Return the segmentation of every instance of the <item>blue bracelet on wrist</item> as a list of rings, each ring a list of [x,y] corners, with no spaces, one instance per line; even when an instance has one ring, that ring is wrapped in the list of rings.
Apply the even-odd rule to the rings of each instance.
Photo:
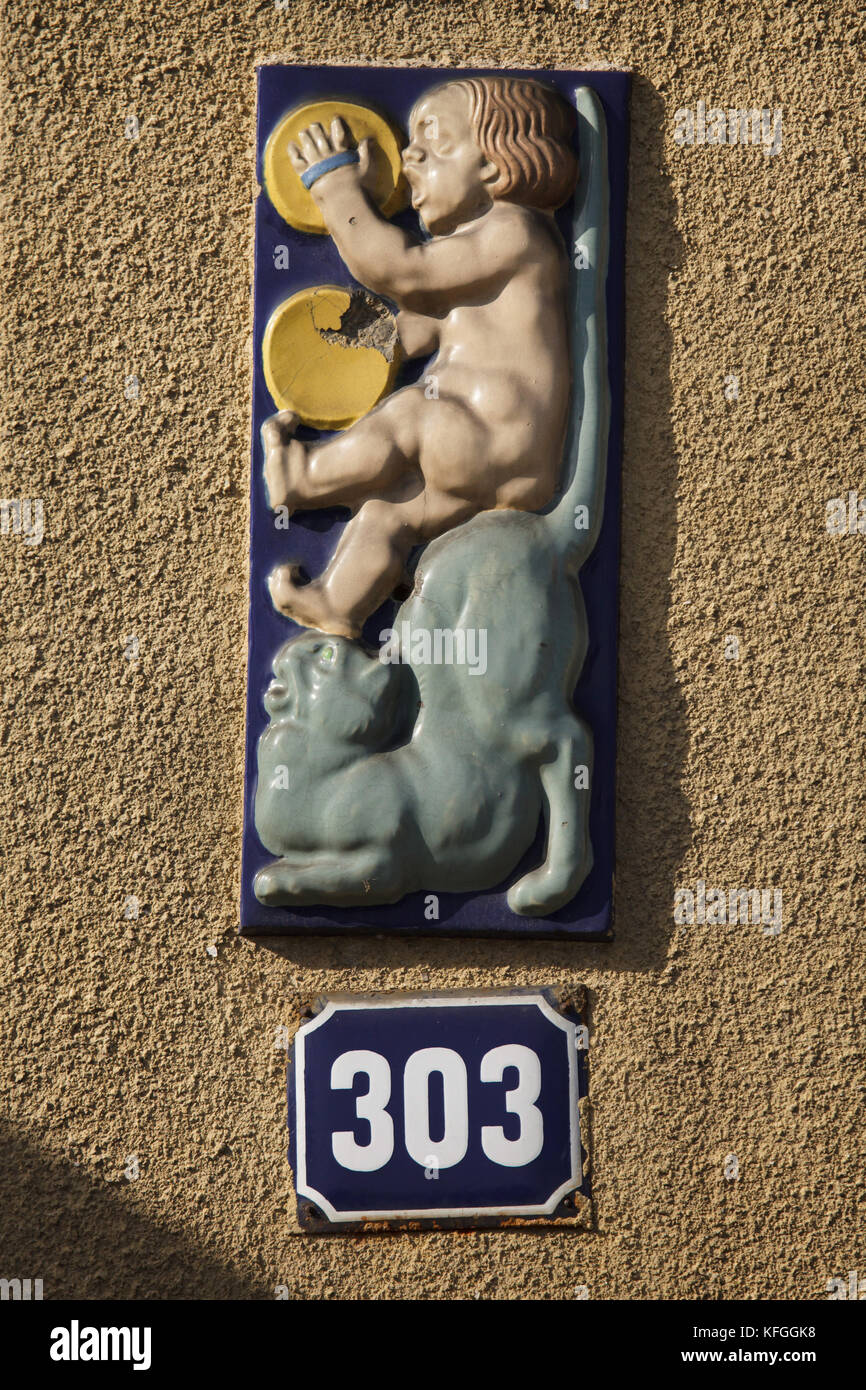
[[[308,189],[320,178],[334,169],[346,165],[359,163],[360,157],[357,150],[347,150],[333,154],[310,166],[300,175],[301,181],[305,188]]]

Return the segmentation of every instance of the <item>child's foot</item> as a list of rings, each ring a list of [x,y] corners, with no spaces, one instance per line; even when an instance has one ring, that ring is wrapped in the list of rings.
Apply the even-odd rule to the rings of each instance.
[[[284,410],[270,417],[260,428],[264,454],[264,474],[270,509],[275,509],[280,506],[288,506],[290,513],[300,500],[296,490],[303,474],[306,457],[306,447],[293,437],[300,418],[294,411]]]
[[[331,634],[356,639],[361,635],[360,627],[352,623],[342,615],[334,611],[320,582],[299,583],[300,566],[290,563],[276,568],[269,577],[268,584],[274,606],[282,613],[301,625]]]

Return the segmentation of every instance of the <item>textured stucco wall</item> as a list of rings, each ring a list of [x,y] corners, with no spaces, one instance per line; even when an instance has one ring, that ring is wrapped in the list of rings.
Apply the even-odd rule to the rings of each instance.
[[[858,199],[856,53],[865,38],[857,4],[668,0],[493,0],[489,3],[203,3],[10,0],[2,15],[4,316],[1,497],[43,498],[46,534],[40,545],[2,536],[2,916],[4,1181],[0,1203],[0,1276],[43,1277],[46,1297],[270,1297],[281,1282],[297,1297],[570,1297],[584,1284],[591,1298],[824,1298],[827,1278],[866,1266],[854,1216],[862,1197],[863,820],[863,536],[828,536],[826,500],[866,486],[862,458],[862,200]],[[329,941],[265,949],[235,938],[243,760],[254,64],[261,60],[629,67],[634,71],[629,208],[616,921],[614,946]],[[299,999],[321,990],[531,984],[585,982],[592,998],[592,1157],[597,1221],[593,1231],[308,1239],[292,1234],[279,1023],[292,1023]],[[680,147],[672,140],[676,109],[707,105],[783,108],[783,149]],[[775,938],[757,926],[674,925],[674,892],[701,879],[710,887],[781,888],[785,925]],[[739,376],[740,401],[725,400],[725,375]],[[740,638],[740,660],[724,659],[727,633]],[[141,122],[137,142],[123,136],[129,111]],[[739,1179],[724,1178],[726,1155],[738,1155]],[[139,1180],[123,1177],[129,1154],[139,1156]]]

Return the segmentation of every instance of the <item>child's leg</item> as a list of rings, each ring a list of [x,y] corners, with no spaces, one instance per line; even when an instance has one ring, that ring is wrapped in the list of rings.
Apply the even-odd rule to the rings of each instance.
[[[323,445],[310,447],[292,437],[299,422],[295,413],[286,410],[270,418],[262,427],[266,482],[270,507],[286,505],[290,510],[338,505],[353,506],[374,488],[390,488],[418,459],[419,413],[425,404],[422,391],[410,387],[398,392],[343,433]]]
[[[346,526],[331,562],[319,579],[303,586],[295,582],[294,566],[282,566],[271,575],[270,590],[276,608],[303,625],[352,638],[359,637],[364,622],[393,591],[401,577],[411,548],[423,540],[428,540],[473,515],[478,508],[463,499],[426,491],[407,501],[369,500]]]

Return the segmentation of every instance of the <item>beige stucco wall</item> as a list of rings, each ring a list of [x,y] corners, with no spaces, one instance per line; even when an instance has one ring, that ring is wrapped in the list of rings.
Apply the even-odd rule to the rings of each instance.
[[[862,201],[858,201],[855,53],[865,37],[854,0],[824,4],[711,0],[493,0],[489,3],[240,3],[10,0],[3,17],[5,316],[1,496],[43,499],[46,534],[40,545],[2,536],[2,857],[3,1109],[8,1165],[0,1201],[1,1276],[43,1277],[45,1297],[270,1297],[281,1283],[296,1297],[566,1297],[584,1284],[591,1298],[824,1298],[827,1278],[866,1267],[854,1213],[863,1198],[862,1034],[856,1031],[864,976],[863,599],[865,536],[828,536],[826,500],[866,486],[862,457]],[[630,67],[634,72],[629,200],[616,941],[612,946],[363,941],[291,942],[273,951],[236,939],[243,760],[255,63],[272,56],[291,61]],[[300,998],[322,991],[583,982],[591,992],[593,1231],[311,1239],[293,1234],[279,1023],[292,1025]],[[678,147],[673,113],[697,104],[783,108],[783,149]],[[701,879],[710,887],[781,888],[784,927],[675,925],[674,892]],[[739,376],[740,401],[725,400],[725,375]],[[725,659],[726,634],[739,636],[740,659]],[[137,142],[123,136],[129,111],[141,122]],[[141,1177],[123,1176],[134,1153]]]

